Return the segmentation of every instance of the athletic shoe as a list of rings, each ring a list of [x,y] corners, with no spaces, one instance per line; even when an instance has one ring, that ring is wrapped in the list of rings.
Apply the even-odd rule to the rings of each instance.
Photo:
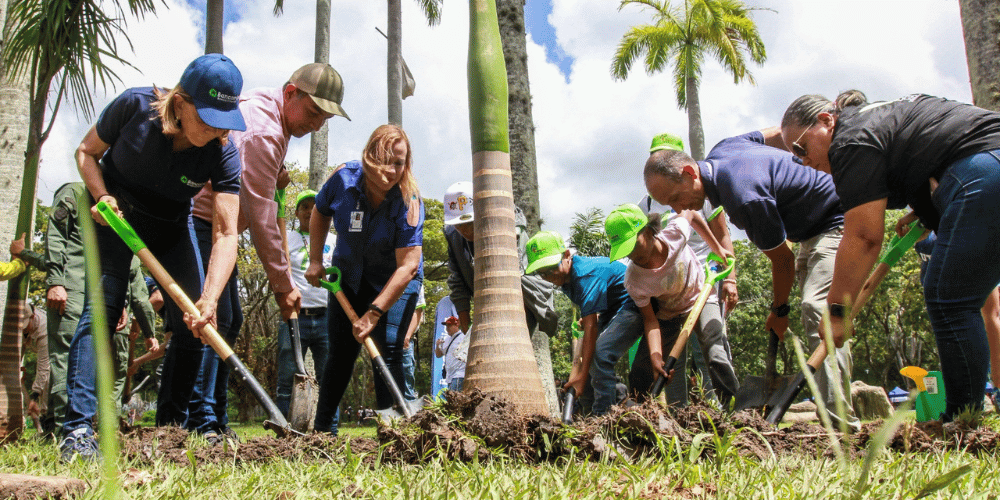
[[[227,426],[222,428],[221,433],[223,438],[235,444],[239,444],[242,442],[235,430]]]
[[[89,428],[78,428],[65,437],[59,446],[61,460],[67,463],[72,461],[75,456],[79,456],[81,460],[88,461],[96,461],[100,459],[101,455],[98,446],[96,436]]]

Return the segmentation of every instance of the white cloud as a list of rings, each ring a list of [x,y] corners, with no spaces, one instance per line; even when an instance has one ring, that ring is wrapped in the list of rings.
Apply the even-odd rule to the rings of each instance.
[[[714,61],[706,61],[700,95],[708,147],[723,138],[777,123],[787,104],[802,93],[820,93],[831,97],[841,90],[858,87],[874,99],[888,99],[914,92],[924,92],[967,101],[971,100],[957,0],[757,1],[753,4],[776,10],[754,12],[768,50],[768,63],[752,70],[759,85],[735,84]],[[548,228],[566,233],[574,214],[596,206],[608,211],[619,203],[636,201],[644,192],[639,173],[650,137],[665,130],[687,136],[687,116],[676,108],[670,74],[647,75],[638,65],[626,81],[613,81],[608,70],[616,45],[629,26],[650,21],[647,11],[633,6],[617,12],[617,2],[606,0],[554,0],[550,22],[565,53],[575,59],[569,81],[545,60],[544,49],[529,39],[529,67],[533,98],[542,215]],[[471,179],[466,77],[468,3],[446,0],[441,25],[428,28],[415,1],[403,1],[403,54],[417,81],[416,95],[404,101],[404,125],[413,143],[416,173],[424,196],[440,197],[451,182]],[[371,131],[386,120],[385,40],[374,29],[386,25],[385,2],[341,2],[333,4],[330,59],[346,81],[345,108],[354,121],[330,120],[330,162],[356,159]],[[235,2],[242,18],[226,28],[225,48],[244,73],[245,88],[281,85],[297,67],[313,60],[315,3],[307,0],[287,0],[283,16],[272,16],[272,2]],[[125,57],[143,72],[121,69],[125,86],[174,85],[187,63],[202,52],[199,42],[201,15],[178,0],[168,0],[169,9],[159,9],[157,16],[128,23],[137,54]],[[43,152],[39,197],[49,204],[52,192],[64,182],[77,179],[72,151],[90,125],[65,108]],[[308,164],[308,139],[293,139],[287,159]],[[98,92],[98,110],[109,100]]]

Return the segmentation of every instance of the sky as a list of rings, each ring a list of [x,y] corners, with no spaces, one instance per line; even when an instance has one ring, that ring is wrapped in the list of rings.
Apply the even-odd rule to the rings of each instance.
[[[675,102],[670,73],[647,75],[639,63],[624,82],[612,79],[609,67],[616,47],[628,27],[652,22],[651,13],[633,4],[618,11],[618,0],[527,0],[528,51],[543,228],[567,234],[575,215],[596,206],[606,213],[619,204],[638,201],[645,193],[640,174],[652,136],[669,131],[687,139],[687,118]],[[972,101],[957,0],[748,0],[769,56],[763,66],[750,68],[757,84],[736,83],[710,58],[704,64],[700,95],[707,150],[723,138],[778,124],[787,105],[799,95],[819,93],[833,99],[842,89],[859,88],[872,100],[886,100],[920,92],[968,102]],[[444,0],[441,24],[429,28],[415,0],[403,0],[403,55],[416,80],[416,93],[403,102],[403,124],[412,142],[415,174],[423,196],[440,199],[451,183],[471,179],[471,152],[467,100],[468,2]],[[386,43],[375,27],[386,30],[386,2],[333,2],[330,61],[345,80],[344,108],[353,119],[331,118],[329,154],[331,165],[358,158],[371,132],[386,120]],[[283,16],[273,17],[271,2],[228,0],[223,47],[244,74],[244,89],[280,86],[296,68],[313,60],[315,3],[307,0],[286,0]],[[204,12],[186,0],[166,0],[154,16],[126,22],[134,53],[122,55],[136,67],[117,70],[123,81],[115,88],[94,91],[95,107],[99,110],[126,87],[176,84],[186,65],[203,52]],[[72,154],[92,122],[64,105],[42,153],[38,197],[49,206],[54,191],[64,183],[79,180]],[[309,138],[292,139],[286,160],[308,165]]]

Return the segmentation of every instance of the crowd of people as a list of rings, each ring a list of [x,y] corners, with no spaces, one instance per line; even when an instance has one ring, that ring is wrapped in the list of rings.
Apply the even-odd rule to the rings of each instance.
[[[227,423],[228,366],[199,339],[201,329],[211,323],[232,344],[243,324],[236,259],[237,236],[248,229],[283,320],[298,321],[302,351],[311,351],[320,384],[314,428],[337,434],[340,406],[363,341],[371,336],[406,399],[415,399],[412,338],[423,317],[423,200],[414,174],[412,148],[406,132],[396,124],[377,127],[356,159],[335,167],[319,191],[303,190],[294,201],[295,230],[286,233],[284,221],[284,160],[291,137],[305,136],[336,115],[350,120],[342,105],[345,85],[333,67],[318,62],[301,67],[281,86],[243,92],[242,74],[228,57],[210,53],[191,62],[174,88],[129,88],[110,103],[81,142],[75,154],[82,180],[57,190],[42,257],[25,250],[23,238],[11,244],[12,263],[0,267],[0,278],[25,271],[25,261],[46,271],[46,314],[33,310],[34,330],[42,329],[48,378],[32,387],[28,412],[38,417],[45,431],[58,437],[62,458],[96,459],[97,404],[92,303],[86,298],[81,216],[96,220],[105,318],[122,318],[107,328],[116,348],[117,401],[127,400],[126,379],[145,362],[162,356],[155,423],[185,427],[215,444],[238,438]],[[991,358],[1000,359],[996,317],[984,322],[980,311],[1000,282],[1000,268],[985,255],[1000,241],[1000,228],[994,222],[1000,190],[1000,113],[922,94],[874,104],[854,90],[831,101],[816,95],[801,96],[788,107],[781,125],[723,139],[701,161],[688,156],[677,136],[655,136],[637,188],[649,193],[637,204],[621,204],[604,221],[611,254],[599,257],[579,256],[557,232],[541,231],[528,239],[525,215],[514,209],[527,329],[554,335],[559,324],[552,297],[557,286],[580,309],[583,336],[579,355],[563,388],[575,390],[587,411],[600,416],[619,401],[614,365],[634,347],[628,385],[631,398],[645,398],[657,377],[667,378],[667,402],[684,405],[688,392],[684,355],[669,373],[663,362],[705,283],[704,266],[710,252],[728,259],[734,255],[727,219],[770,259],[773,303],[765,327],[780,339],[788,332],[789,298],[796,279],[801,287],[801,324],[812,350],[828,335],[836,342],[835,367],[826,365],[816,375],[826,414],[855,431],[860,425],[847,398],[852,364],[849,342],[851,308],[882,247],[885,210],[911,207],[896,229],[919,218],[937,237],[923,244],[928,257],[922,282],[941,361],[947,399],[944,421],[981,406]],[[435,321],[434,355],[445,359],[442,377],[448,390],[462,390],[473,318],[475,209],[472,183],[461,180],[443,195],[450,295],[437,306],[449,309]],[[737,273],[716,284],[698,317],[692,358],[712,396],[726,406],[740,389],[725,327],[726,314],[738,305]],[[200,313],[185,313],[152,279],[144,279],[137,258],[94,207],[101,201],[127,221]],[[295,367],[292,328],[281,326],[278,339],[277,407],[287,414]],[[343,293],[357,320],[319,286],[331,265],[340,269]],[[394,404],[387,382],[374,377],[377,408]],[[149,352],[132,361],[126,355],[140,334]],[[161,345],[153,333],[158,313],[168,334]]]

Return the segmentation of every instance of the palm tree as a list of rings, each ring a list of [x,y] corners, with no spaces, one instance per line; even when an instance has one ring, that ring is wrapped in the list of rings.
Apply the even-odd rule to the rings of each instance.
[[[980,107],[1000,111],[1000,49],[1000,4],[994,0],[959,0],[960,7],[974,104]]]
[[[388,0],[388,18],[387,78],[388,122],[402,126],[402,102],[403,98],[401,42],[402,38],[401,27],[401,0]],[[442,0],[417,0],[423,11],[429,26],[434,26],[440,22]]]
[[[750,9],[741,0],[685,0],[682,6],[672,6],[669,0],[621,0],[619,10],[630,4],[637,4],[654,10],[655,25],[632,26],[624,35],[613,58],[611,72],[616,79],[625,80],[633,63],[641,54],[645,54],[645,69],[650,75],[663,71],[670,61],[673,66],[674,87],[679,108],[686,109],[689,120],[689,141],[693,158],[704,159],[704,138],[698,89],[703,65],[706,55],[712,55],[734,78],[734,83],[745,81],[756,83],[747,67],[747,57],[759,65],[766,60],[765,48],[755,25],[749,16]]]
[[[525,414],[548,414],[549,410],[533,353],[524,317],[520,278],[521,274],[515,235],[513,194],[509,152],[506,71],[499,32],[495,0],[470,0],[470,33],[468,66],[470,126],[472,139],[474,203],[476,212],[475,241],[477,252],[475,271],[475,318],[468,356],[466,383],[468,387],[481,389],[488,394],[501,395],[513,401]]]
[[[328,166],[328,152],[329,128],[325,121],[320,129],[311,134],[310,141],[309,188],[318,191],[326,177]],[[330,0],[316,0],[316,19],[314,56],[314,62],[329,63],[331,8]],[[274,9],[278,10],[278,4]]]
[[[217,53],[223,54],[224,10],[224,0],[207,0],[206,7],[205,54]]]

